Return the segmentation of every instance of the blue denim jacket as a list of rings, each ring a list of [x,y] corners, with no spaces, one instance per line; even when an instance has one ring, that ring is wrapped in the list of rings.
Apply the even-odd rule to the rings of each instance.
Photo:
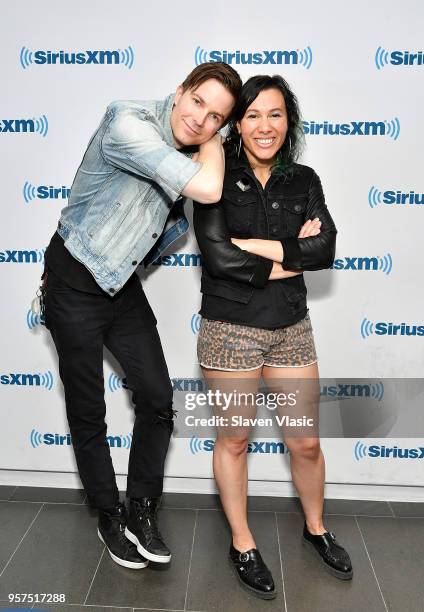
[[[87,267],[100,287],[112,295],[121,289],[139,263],[149,254],[149,260],[153,261],[175,240],[188,229],[189,225],[183,211],[183,200],[180,195],[185,186],[202,165],[175,149],[170,119],[174,97],[172,93],[164,101],[115,101],[109,105],[99,126],[90,141],[72,185],[68,204],[61,212],[58,230],[72,256]],[[156,242],[155,250],[149,253]],[[165,229],[168,216],[170,221]],[[174,204],[180,198],[181,203]]]

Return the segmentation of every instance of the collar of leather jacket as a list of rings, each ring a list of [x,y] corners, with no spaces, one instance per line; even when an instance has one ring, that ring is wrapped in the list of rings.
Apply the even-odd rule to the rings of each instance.
[[[234,189],[240,180],[248,181],[247,176],[250,177],[249,183],[252,187],[254,186],[259,187],[259,181],[255,176],[247,157],[243,147],[242,146],[239,156],[226,154],[226,170],[224,182],[224,189],[227,188]],[[274,185],[282,176],[280,172],[273,172],[267,185],[267,189]]]

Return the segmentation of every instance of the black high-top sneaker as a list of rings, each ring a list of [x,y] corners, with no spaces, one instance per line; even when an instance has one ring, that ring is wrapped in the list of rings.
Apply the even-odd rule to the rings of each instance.
[[[145,568],[148,564],[148,560],[139,554],[135,545],[125,537],[126,511],[124,504],[120,503],[117,506],[98,510],[98,527],[97,532],[100,539],[106,546],[111,557],[116,563],[122,566],[133,569],[140,569]]]
[[[157,524],[157,512],[161,497],[153,498],[145,497],[137,499],[130,499],[129,514],[125,534],[127,538],[137,546],[138,552],[149,560],[160,563],[168,563],[171,559],[171,554],[163,540]]]

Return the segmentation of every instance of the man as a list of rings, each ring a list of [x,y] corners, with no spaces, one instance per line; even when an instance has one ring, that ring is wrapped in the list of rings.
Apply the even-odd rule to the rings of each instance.
[[[117,564],[136,569],[145,567],[149,560],[164,563],[170,562],[171,554],[158,529],[156,514],[162,491],[165,458],[173,428],[172,389],[153,313],[134,270],[141,263],[155,260],[165,248],[189,228],[183,212],[184,197],[189,197],[206,204],[218,201],[221,197],[224,169],[224,157],[219,130],[228,120],[241,88],[240,77],[230,66],[222,63],[206,63],[195,68],[173,94],[161,101],[118,101],[111,104],[90,141],[73,183],[68,206],[62,210],[58,228],[47,249],[43,289],[46,327],[50,330],[59,358],[59,369],[65,392],[66,409],[78,470],[90,504],[99,510],[98,534]],[[107,347],[123,367],[135,406],[135,419],[128,471],[127,490],[129,514],[120,502],[106,434],[103,368],[103,346]]]

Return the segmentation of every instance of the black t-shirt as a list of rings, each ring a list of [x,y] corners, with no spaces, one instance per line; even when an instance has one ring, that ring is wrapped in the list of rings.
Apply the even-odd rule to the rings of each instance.
[[[282,285],[283,280],[272,280],[262,289],[254,288],[250,301],[246,304],[215,295],[203,294],[199,313],[203,318],[234,323],[241,325],[266,329],[277,329],[295,324],[307,315],[307,307],[293,314],[290,310]]]
[[[73,257],[66,248],[62,237],[56,232],[55,232],[45,253],[45,261],[47,269],[51,270],[64,282],[71,287],[77,290],[97,295],[106,295],[110,297],[108,293],[103,291],[87,268],[80,262]],[[139,282],[137,274],[134,272],[125,285],[126,286],[135,281]]]

